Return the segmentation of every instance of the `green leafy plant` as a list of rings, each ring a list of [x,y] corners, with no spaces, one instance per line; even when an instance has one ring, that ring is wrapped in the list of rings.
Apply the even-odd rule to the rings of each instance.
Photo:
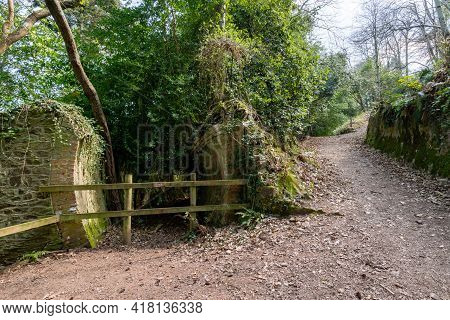
[[[7,139],[14,138],[16,134],[16,131],[14,129],[8,128],[5,130],[0,130],[0,139]]]
[[[440,112],[444,115],[448,114],[448,111],[450,103],[450,87],[445,87],[436,92],[435,99],[432,104],[432,107],[435,111]],[[448,122],[448,118],[446,118],[447,120],[447,124]]]
[[[254,210],[250,209],[245,209],[244,211],[236,213],[239,217],[240,223],[241,226],[245,228],[253,228],[264,219],[265,215],[264,214]]]
[[[194,231],[188,231],[183,235],[182,240],[185,242],[190,243],[194,241],[197,237],[197,233]]]
[[[412,76],[404,76],[398,79],[398,81],[400,88],[408,90],[417,91],[418,91],[422,89],[422,85],[418,79]]]
[[[25,254],[21,257],[20,261],[23,261],[29,263],[34,263],[40,261],[41,258],[50,253],[49,251],[33,251],[33,252]]]
[[[407,106],[413,101],[414,101],[414,98],[406,95],[398,95],[398,97],[391,102],[393,109],[398,112],[400,111]]]

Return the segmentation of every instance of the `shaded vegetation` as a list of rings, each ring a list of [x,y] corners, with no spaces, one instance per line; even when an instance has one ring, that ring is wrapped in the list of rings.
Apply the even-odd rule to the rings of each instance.
[[[349,89],[346,83],[349,70],[345,56],[340,55],[320,58],[320,48],[309,40],[313,17],[303,11],[291,0],[226,1],[226,12],[221,12],[221,1],[180,0],[176,1],[144,1],[132,6],[121,5],[114,1],[103,0],[89,3],[81,9],[66,11],[80,51],[85,69],[99,93],[110,127],[119,170],[135,170],[137,155],[137,139],[136,128],[137,124],[164,125],[191,124],[195,127],[201,125],[205,115],[219,103],[236,98],[245,101],[255,109],[262,124],[283,144],[305,134],[329,134],[349,117],[347,111],[355,108],[354,99],[348,97]],[[61,39],[52,20],[44,20],[33,28],[31,34],[10,48],[0,59],[0,80],[8,86],[2,86],[3,109],[40,99],[49,98],[81,106],[87,115],[91,114],[88,102],[72,74]],[[214,74],[216,79],[205,77],[205,73]],[[334,67],[338,60],[340,68]],[[227,22],[221,26],[222,18]]]
[[[367,141],[370,145],[411,162],[417,167],[425,169],[433,173],[448,177],[450,173],[450,161],[448,135],[450,128],[449,106],[450,102],[450,82],[446,70],[440,70],[433,74],[433,81],[424,84],[419,80],[429,80],[428,73],[422,73],[422,78],[400,77],[397,81],[397,85],[390,90],[386,101],[375,110],[369,122]]]

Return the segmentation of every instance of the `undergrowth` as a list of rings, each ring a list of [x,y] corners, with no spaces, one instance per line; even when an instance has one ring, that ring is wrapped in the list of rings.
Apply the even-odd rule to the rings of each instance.
[[[182,240],[187,243],[190,243],[196,240],[197,238],[197,233],[195,231],[189,230],[183,235]]]
[[[355,129],[361,127],[366,120],[366,119],[368,115],[366,112],[362,112],[364,113],[361,113],[351,120],[350,119],[340,126],[333,131],[332,135],[339,135],[349,133],[355,131]]]
[[[250,229],[253,228],[265,218],[264,214],[254,210],[250,209],[244,209],[243,211],[236,213],[239,217],[239,222],[242,227]]]
[[[41,261],[39,260],[51,252],[47,251],[43,250],[44,251],[34,251],[30,253],[27,253],[22,256],[20,260],[21,261],[28,263],[34,263],[39,261]]]

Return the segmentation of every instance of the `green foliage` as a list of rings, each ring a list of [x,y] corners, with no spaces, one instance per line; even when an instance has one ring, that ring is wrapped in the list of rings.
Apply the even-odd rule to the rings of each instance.
[[[56,33],[52,30],[53,26],[49,21],[44,20],[31,29],[30,33],[27,37],[11,46],[3,55],[0,55],[0,81],[2,84],[0,88],[0,95],[2,102],[0,108],[6,109],[29,103],[36,101],[53,97],[56,92],[70,91],[73,85],[65,81],[67,74],[73,77],[67,58],[63,44]]]
[[[2,126],[4,125],[0,126],[0,141],[7,140],[15,137],[17,133],[17,130],[13,128],[9,127],[4,127]],[[1,117],[1,120],[3,120],[3,117]]]
[[[433,110],[444,115],[448,115],[449,109],[450,111],[450,87],[448,86],[447,86],[437,91],[433,102],[431,106]],[[446,122],[447,128],[450,127],[450,120],[448,116],[447,116],[445,120],[444,121]]]
[[[33,251],[33,252],[25,254],[21,257],[20,261],[22,261],[28,263],[32,263],[39,262],[41,258],[42,258],[51,252],[47,251]]]
[[[246,210],[236,213],[239,217],[239,222],[242,227],[247,228],[253,228],[265,218],[264,214],[254,210],[250,209],[244,209]]]
[[[282,190],[288,194],[289,196],[294,197],[299,194],[303,192],[302,186],[301,186],[297,176],[296,175],[292,170],[286,170],[283,174],[279,176],[278,181],[278,190]]]
[[[352,73],[352,79],[351,83],[352,89],[351,91],[355,99],[362,110],[366,111],[371,110],[376,102],[376,95],[377,89],[375,63],[372,58],[368,58],[357,65]]]
[[[372,98],[363,96],[366,94],[362,91],[361,80],[359,74],[361,68],[367,68],[366,63],[352,71],[348,64],[346,55],[339,53],[322,57],[321,64],[321,68],[327,72],[326,81],[322,87],[317,99],[314,103],[316,107],[311,109],[308,119],[310,127],[310,133],[313,135],[332,135],[334,131],[348,120],[354,117],[368,106],[368,101]]]
[[[385,102],[393,107],[395,111],[399,112],[405,107],[409,105],[417,96],[417,92],[422,89],[422,85],[418,78],[411,76],[400,76],[400,74],[396,72],[385,72],[383,79],[385,84],[385,88],[382,93],[382,97]]]
[[[322,72],[317,68],[318,50],[306,40],[310,27],[309,21],[300,14],[295,14],[295,2],[286,0],[256,1],[239,0],[230,2],[228,6],[227,27],[223,30],[214,29],[202,43],[200,58],[201,72],[208,74],[210,92],[208,103],[213,106],[234,99],[242,100],[251,105],[258,114],[262,123],[282,142],[286,141],[303,132],[305,127],[305,118],[315,96],[315,92],[322,78]]]
[[[140,123],[158,126],[191,124],[196,128],[200,127],[206,115],[218,105],[234,99],[248,103],[256,111],[263,126],[283,143],[305,133],[308,125],[322,119],[315,104],[320,87],[325,83],[326,71],[319,63],[319,48],[307,40],[312,28],[312,17],[300,10],[294,0],[245,0],[227,1],[226,23],[223,29],[219,22],[222,18],[219,8],[222,0],[205,1],[201,0],[143,1],[129,6],[106,0],[89,3],[81,9],[67,12],[85,69],[100,96],[110,128],[118,168],[131,171],[136,168],[137,152],[137,127]],[[29,36],[11,47],[0,59],[0,81],[8,84],[0,94],[6,102],[1,108],[16,106],[32,100],[50,98],[82,107],[86,115],[92,115],[90,106],[70,68],[64,46],[53,22],[50,18],[35,26]],[[174,154],[171,159],[182,155]]]
[[[400,88],[406,91],[406,90],[410,90],[414,92],[422,89],[422,85],[418,79],[412,76],[405,76],[398,79],[398,83]]]
[[[189,243],[194,242],[197,238],[197,233],[194,231],[190,230],[185,233],[182,238],[183,241]]]
[[[433,73],[431,69],[425,68],[426,69],[422,69],[418,74],[418,77],[420,81],[422,84],[426,84],[431,81],[433,80]]]
[[[338,135],[350,133],[355,131],[355,129],[360,127],[363,126],[368,117],[368,113],[364,112],[363,112],[359,114],[346,121],[345,123],[338,127],[333,131],[333,135]]]

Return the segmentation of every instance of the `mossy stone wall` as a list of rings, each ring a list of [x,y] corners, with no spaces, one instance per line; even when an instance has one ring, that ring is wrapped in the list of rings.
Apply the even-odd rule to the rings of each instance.
[[[79,109],[73,106],[59,104],[50,100],[0,114],[0,228],[55,214],[91,212],[105,207],[103,195],[90,191],[55,194],[51,197],[38,191],[39,186],[54,184],[67,184],[94,183],[100,181],[101,144],[89,121],[82,116]],[[0,239],[0,265],[14,262],[24,254],[32,251],[51,250],[67,247],[94,245],[105,226],[105,222],[93,220],[89,222],[75,222],[53,225],[13,235]],[[92,148],[100,150],[91,153]]]
[[[298,157],[282,150],[273,136],[257,123],[255,114],[251,107],[241,103],[235,105],[230,105],[221,113],[226,115],[217,116],[218,122],[209,126],[197,140],[194,147],[198,157],[198,169],[200,179],[228,179],[245,178],[249,180],[249,184],[245,191],[240,186],[228,187],[205,188],[201,191],[199,199],[202,203],[209,203],[213,204],[249,202],[252,209],[264,213],[283,215],[284,214],[299,213],[302,209],[300,199],[308,197],[313,187],[300,179]],[[209,221],[216,225],[225,225],[236,219],[235,212],[216,212],[209,215]]]
[[[448,123],[449,121],[449,115],[432,108],[427,108],[429,101],[424,98],[417,98],[414,102],[409,105],[399,112],[394,110],[389,106],[381,107],[372,114],[369,120],[366,142],[370,145],[378,149],[411,162],[417,167],[425,169],[432,173],[446,177],[450,177],[450,160],[449,149],[450,135]]]
[[[197,146],[198,150],[201,150],[198,155],[200,161],[198,171],[200,180],[214,180],[239,179],[243,177],[244,173],[240,160],[243,158],[241,152],[243,152],[240,141],[241,142],[245,128],[239,126],[231,129],[225,128],[221,124],[217,124],[210,127],[205,133]],[[221,187],[210,187],[200,189],[200,195],[199,199],[202,204],[227,204],[240,203],[244,200],[242,196],[244,194],[241,186],[225,186]],[[219,226],[226,225],[234,221],[236,217],[233,211],[220,211],[209,214],[208,223]]]

